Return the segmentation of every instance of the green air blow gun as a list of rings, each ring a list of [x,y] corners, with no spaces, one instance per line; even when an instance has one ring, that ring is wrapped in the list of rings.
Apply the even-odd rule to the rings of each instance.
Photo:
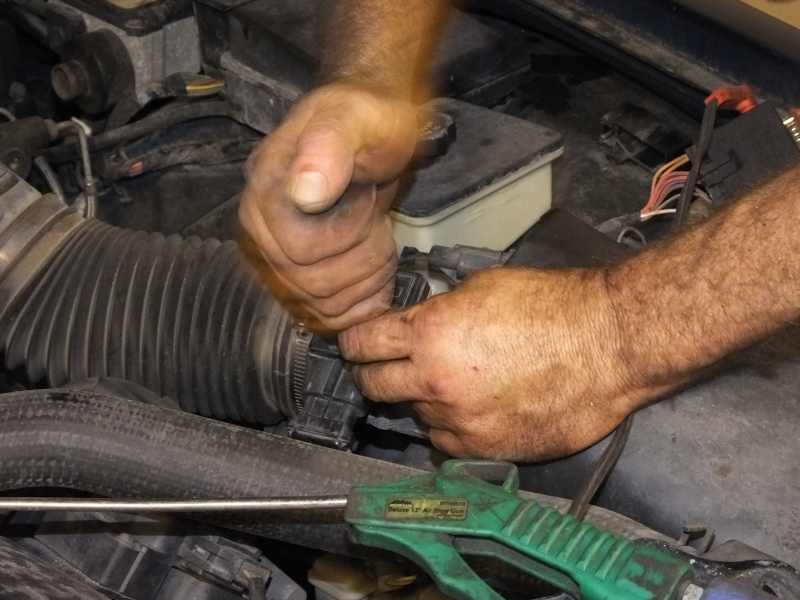
[[[518,492],[519,481],[517,468],[513,464],[471,461],[447,461],[438,472],[395,483],[354,487],[348,499],[346,517],[355,543],[397,553],[415,562],[433,578],[442,592],[460,600],[503,600],[502,596],[477,575],[464,559],[463,555],[492,557],[582,600],[680,600],[691,578],[691,568],[688,562],[652,546],[625,539],[530,500],[520,498]]]

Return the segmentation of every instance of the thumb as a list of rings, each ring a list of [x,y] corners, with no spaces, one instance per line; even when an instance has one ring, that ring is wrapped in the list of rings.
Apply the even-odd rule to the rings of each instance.
[[[358,132],[347,121],[330,114],[318,113],[311,118],[298,139],[295,158],[289,170],[287,184],[287,194],[290,200],[300,211],[311,214],[323,212],[333,206],[344,193],[352,180],[358,143],[357,136]]]
[[[317,108],[303,129],[297,141],[295,157],[288,173],[287,195],[297,208],[306,213],[316,213],[329,209],[343,194],[352,181],[367,184],[385,183],[397,177],[412,158],[417,139],[416,112],[411,103],[351,91]]]

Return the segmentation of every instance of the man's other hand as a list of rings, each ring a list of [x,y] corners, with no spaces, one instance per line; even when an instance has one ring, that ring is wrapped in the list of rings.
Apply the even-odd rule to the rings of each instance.
[[[396,179],[412,157],[417,137],[416,114],[411,104],[365,86],[339,82],[318,89],[297,104],[280,127],[265,140],[250,159],[248,184],[240,206],[240,220],[266,263],[269,285],[290,311],[312,328],[337,331],[384,313],[390,306],[397,260],[388,211],[396,191]]]
[[[378,402],[412,402],[417,414],[429,426],[432,443],[453,456],[519,460],[544,460],[574,453],[603,438],[643,401],[662,391],[635,384],[635,373],[622,357],[617,322],[602,271],[576,270],[547,272],[528,269],[492,269],[475,275],[456,290],[401,312],[392,313],[342,332],[339,339],[344,356],[360,364],[356,370],[356,380],[366,397]]]

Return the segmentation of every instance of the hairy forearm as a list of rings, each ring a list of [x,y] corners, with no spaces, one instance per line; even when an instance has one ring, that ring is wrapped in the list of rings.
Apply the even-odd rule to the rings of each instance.
[[[606,279],[622,335],[620,359],[630,366],[639,385],[668,386],[782,328],[800,318],[800,168],[750,193],[742,200],[697,227],[610,270]]]
[[[431,56],[446,18],[449,3],[444,0],[338,0],[326,4],[323,26],[324,59],[322,65],[322,76],[325,80],[354,79],[390,88],[392,92],[409,97],[419,96],[427,85]]]

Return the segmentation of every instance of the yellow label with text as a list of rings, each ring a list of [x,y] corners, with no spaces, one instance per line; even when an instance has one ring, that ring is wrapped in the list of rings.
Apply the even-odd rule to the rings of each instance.
[[[413,497],[411,498],[396,498],[389,501],[386,511],[386,518],[390,520],[463,520],[467,517],[468,501],[464,499],[425,497]]]

